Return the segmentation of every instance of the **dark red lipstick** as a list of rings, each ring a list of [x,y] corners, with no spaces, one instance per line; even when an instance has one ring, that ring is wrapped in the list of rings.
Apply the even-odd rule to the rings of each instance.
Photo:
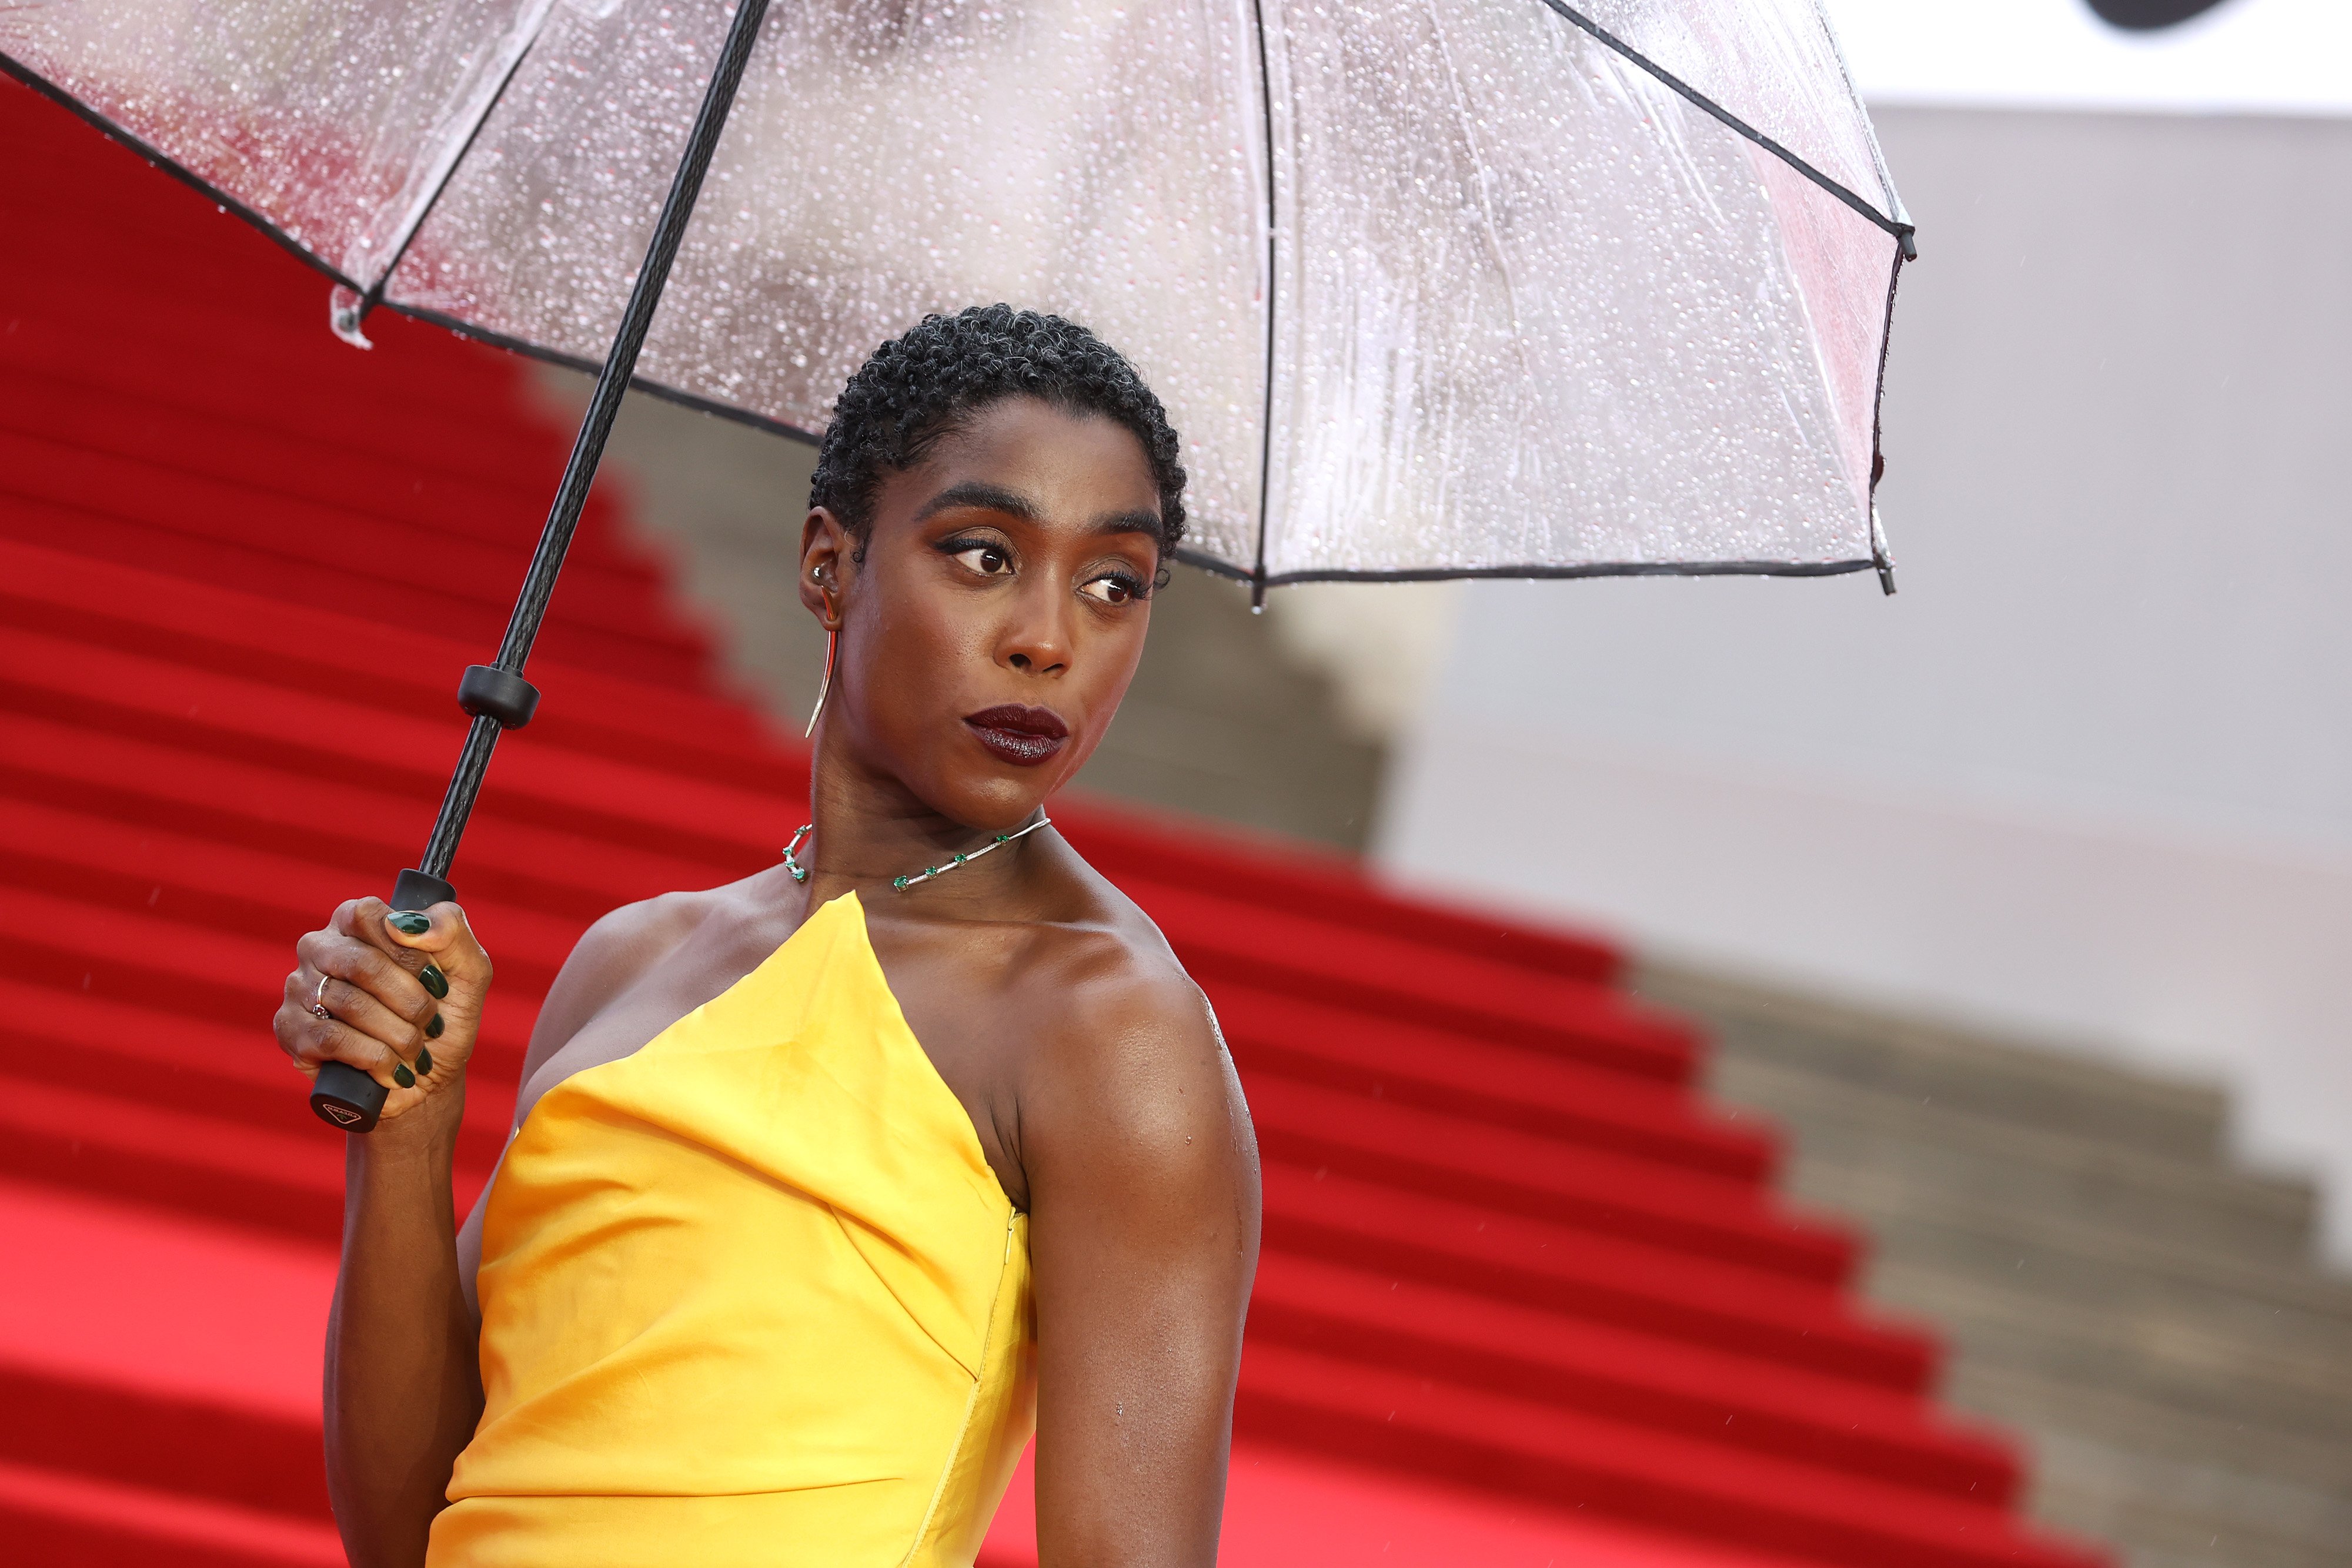
[[[1048,707],[1008,704],[994,706],[966,716],[963,721],[982,744],[1002,759],[1018,766],[1034,766],[1050,759],[1066,744],[1069,733],[1066,724]]]

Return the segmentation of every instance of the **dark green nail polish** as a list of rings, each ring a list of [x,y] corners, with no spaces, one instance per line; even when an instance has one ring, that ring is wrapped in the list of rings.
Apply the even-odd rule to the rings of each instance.
[[[436,999],[446,998],[448,994],[448,983],[443,972],[435,965],[429,963],[419,974],[419,980]]]
[[[433,1070],[434,1063],[429,1050],[420,1048],[415,1063],[415,1070],[418,1075],[429,1075]]]
[[[404,911],[392,913],[387,918],[389,924],[404,934],[411,936],[423,936],[432,928],[429,917],[422,913]]]
[[[442,1017],[436,1011],[424,1030],[427,1040],[439,1038],[444,1031],[445,1026]]]
[[[393,1072],[394,1081],[399,1087],[405,1088],[415,1087],[415,1076],[406,1065],[396,1065]]]

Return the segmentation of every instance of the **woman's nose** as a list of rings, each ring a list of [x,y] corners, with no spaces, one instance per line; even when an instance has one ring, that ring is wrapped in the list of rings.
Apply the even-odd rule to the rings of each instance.
[[[1070,653],[1069,606],[1064,601],[1067,596],[1048,590],[1018,595],[1013,618],[1003,629],[998,656],[1008,667],[1024,674],[1057,674],[1066,670]]]

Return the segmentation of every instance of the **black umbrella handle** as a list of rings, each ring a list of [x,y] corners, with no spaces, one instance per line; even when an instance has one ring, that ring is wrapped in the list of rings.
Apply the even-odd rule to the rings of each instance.
[[[341,1061],[322,1062],[309,1102],[312,1110],[323,1122],[342,1130],[365,1134],[376,1127],[389,1090],[368,1074]],[[455,898],[455,889],[445,880],[412,867],[400,873],[390,904],[395,910],[423,910]]]
[[[460,704],[474,718],[418,869],[404,870],[394,891],[394,908],[421,908],[454,896],[446,878],[500,731],[528,723],[540,694],[521,676],[643,347],[770,1],[740,0],[583,421],[493,666],[470,666],[460,688]],[[324,1122],[347,1131],[363,1133],[375,1127],[388,1090],[344,1063],[327,1063],[318,1075],[310,1104]]]

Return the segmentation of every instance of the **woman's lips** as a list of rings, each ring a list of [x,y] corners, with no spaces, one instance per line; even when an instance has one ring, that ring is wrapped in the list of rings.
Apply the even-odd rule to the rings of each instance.
[[[1066,744],[1069,733],[1066,723],[1048,707],[1002,705],[966,716],[963,721],[981,743],[1000,758],[1018,766],[1035,766],[1052,758]]]

